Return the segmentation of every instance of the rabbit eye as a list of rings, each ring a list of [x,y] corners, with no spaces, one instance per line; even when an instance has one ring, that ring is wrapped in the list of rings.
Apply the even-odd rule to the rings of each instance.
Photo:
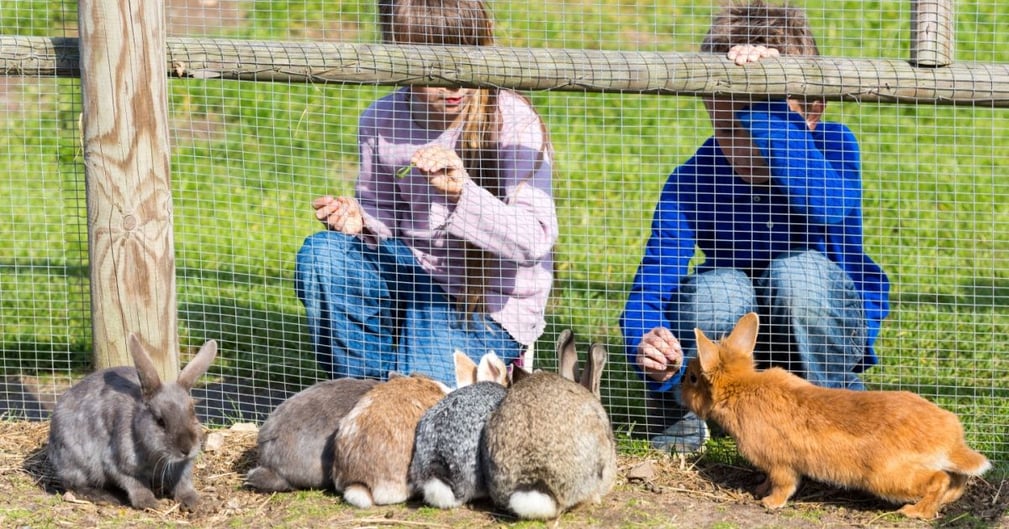
[[[697,375],[694,373],[690,373],[688,379],[689,377],[689,383],[694,384],[696,384],[698,379],[697,380]]]
[[[157,424],[160,428],[164,429],[166,425],[164,418],[160,416],[155,416],[155,419]]]

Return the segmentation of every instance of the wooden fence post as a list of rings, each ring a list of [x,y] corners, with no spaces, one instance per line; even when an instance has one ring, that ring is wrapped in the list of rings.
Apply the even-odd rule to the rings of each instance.
[[[133,364],[126,345],[129,332],[137,332],[146,343],[164,380],[175,380],[178,372],[178,341],[172,207],[170,187],[167,105],[166,40],[163,0],[80,0],[78,6],[83,107],[81,123],[86,183],[94,368]]]
[[[953,0],[912,0],[910,61],[913,65],[921,67],[938,67],[950,65],[954,61],[955,45],[955,25]]]

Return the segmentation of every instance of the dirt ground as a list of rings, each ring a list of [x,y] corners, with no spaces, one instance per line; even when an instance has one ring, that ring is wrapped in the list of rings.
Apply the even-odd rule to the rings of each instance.
[[[127,507],[92,504],[59,490],[45,456],[48,421],[0,421],[0,521],[0,527],[42,528],[47,527],[202,527],[285,528],[320,527],[350,528],[383,527],[439,528],[443,527],[718,528],[894,527],[899,528],[950,527],[1008,527],[1009,489],[1006,481],[973,480],[964,498],[945,509],[940,520],[925,522],[908,520],[894,513],[896,507],[859,493],[843,491],[807,481],[788,505],[777,512],[766,512],[750,493],[762,477],[751,468],[673,457],[655,452],[642,456],[621,455],[618,485],[599,505],[583,505],[548,523],[521,522],[485,503],[444,511],[414,504],[359,510],[346,506],[335,493],[318,491],[264,494],[242,488],[242,477],[256,463],[255,426],[239,424],[229,429],[209,430],[205,449],[197,463],[193,478],[204,503],[200,513],[183,513],[173,501],[163,500],[159,510],[139,511]]]

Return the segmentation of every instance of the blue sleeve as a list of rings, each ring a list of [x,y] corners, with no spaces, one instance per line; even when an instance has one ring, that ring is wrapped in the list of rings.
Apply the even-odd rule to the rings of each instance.
[[[841,260],[844,269],[854,282],[862,297],[866,327],[866,352],[860,368],[865,368],[878,363],[874,345],[880,331],[882,322],[889,315],[889,281],[884,271],[863,251],[862,238],[861,215],[854,216],[841,226],[831,226],[830,231],[831,236],[828,250],[831,254],[832,259]]]
[[[674,294],[678,291],[681,279],[687,274],[689,262],[694,254],[695,236],[679,207],[676,192],[675,174],[667,181],[653,215],[650,236],[646,244],[644,254],[636,274],[623,312],[620,318],[620,324],[624,339],[625,352],[630,364],[643,375],[635,361],[636,351],[644,334],[656,327],[670,327],[667,312]],[[648,388],[654,391],[667,391],[678,383],[683,369],[680,373],[663,384],[645,378]]]
[[[754,144],[768,160],[772,176],[772,184],[784,189],[793,208],[808,216],[810,222],[821,223],[827,227],[829,258],[840,265],[853,280],[862,297],[866,327],[866,353],[862,368],[877,362],[873,346],[889,310],[889,282],[884,272],[864,251],[862,238],[861,175],[860,153],[857,140],[851,130],[841,124],[821,122],[815,131],[810,130],[804,119],[787,107],[787,102],[767,102],[757,104],[736,113],[740,123],[750,131]]]
[[[819,145],[824,146],[820,150],[833,166],[841,169],[840,176],[856,185],[857,199],[847,218],[839,225],[828,225],[828,247],[832,260],[839,262],[854,282],[862,297],[866,327],[866,351],[861,368],[875,365],[878,361],[874,348],[883,320],[889,315],[889,281],[884,271],[865,252],[863,242],[863,216],[861,206],[861,174],[858,144],[853,132],[844,125],[837,123],[822,122],[813,134]]]
[[[837,143],[850,152],[831,153],[830,157],[823,153],[817,140],[802,116],[790,110],[786,101],[757,103],[736,113],[737,120],[750,132],[753,143],[767,159],[772,177],[772,184],[784,190],[793,208],[808,217],[810,222],[826,225],[841,223],[855,209],[860,207],[861,187],[858,159],[858,146],[853,134]]]

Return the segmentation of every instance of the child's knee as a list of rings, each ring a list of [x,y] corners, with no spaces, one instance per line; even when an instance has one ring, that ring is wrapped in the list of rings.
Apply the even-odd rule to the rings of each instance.
[[[757,298],[753,283],[747,275],[740,270],[727,268],[708,271],[693,277],[693,288],[685,288],[682,292],[687,295],[680,301],[685,301],[694,307],[694,312],[698,314],[711,313],[718,313],[723,314],[725,322],[731,329],[741,315],[757,310]]]
[[[772,260],[762,281],[777,298],[788,298],[803,299],[810,301],[821,299],[834,288],[832,284],[834,276],[844,273],[839,267],[817,251],[807,251]]]
[[[320,231],[307,237],[298,253],[297,262],[309,262],[316,261],[331,262],[335,259],[342,259],[353,251],[353,247],[357,242],[356,238],[339,232],[331,231]]]

